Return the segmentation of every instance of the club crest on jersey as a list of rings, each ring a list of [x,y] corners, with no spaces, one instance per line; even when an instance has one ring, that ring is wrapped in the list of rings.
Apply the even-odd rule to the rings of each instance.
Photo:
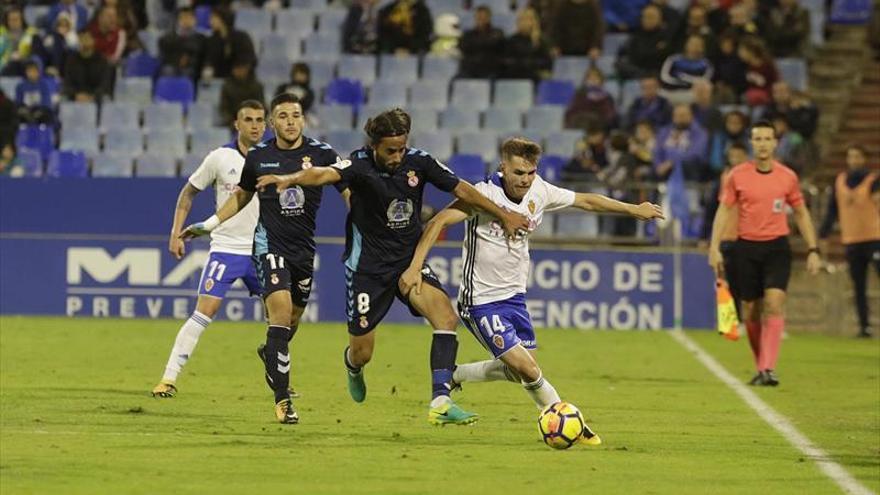
[[[205,287],[205,292],[209,292],[213,289],[214,285],[214,280],[210,278],[208,278],[205,282],[204,288]]]
[[[311,162],[311,157],[309,156],[304,156],[302,160],[301,168],[304,170],[311,168],[313,166]]]
[[[408,182],[409,186],[412,187],[416,187],[419,183],[419,179],[414,170],[411,170],[407,172]]]
[[[492,341],[495,346],[499,349],[503,349],[504,347],[504,340],[502,336],[497,334],[492,337]]]
[[[276,285],[279,283],[279,279],[277,275],[278,274],[272,273],[270,276],[270,280],[271,284]]]
[[[359,326],[364,329],[365,329],[370,325],[366,316],[361,316],[359,320]]]
[[[294,187],[286,189],[279,194],[279,202],[282,209],[282,214],[287,216],[300,214],[303,210],[305,202],[305,196],[301,186],[294,186]]]
[[[414,212],[414,206],[412,200],[408,199],[404,200],[399,200],[395,199],[390,204],[386,212],[388,223],[388,227],[393,228],[403,228],[409,225],[409,224]]]
[[[534,214],[536,209],[536,206],[534,200],[530,200],[528,203],[528,209],[531,214]]]
[[[784,200],[782,199],[774,199],[773,204],[773,212],[775,213],[779,213],[783,212],[784,206]]]

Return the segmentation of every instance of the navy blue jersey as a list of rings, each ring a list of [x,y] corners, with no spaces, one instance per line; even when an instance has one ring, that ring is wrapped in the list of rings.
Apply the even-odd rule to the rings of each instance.
[[[423,192],[426,183],[431,183],[439,189],[448,192],[453,191],[459,182],[458,177],[444,165],[425,152],[417,149],[408,149],[401,164],[393,172],[380,167],[373,161],[373,151],[368,147],[352,152],[349,160],[334,165],[343,177],[341,183],[351,190],[351,209],[348,216],[345,259],[346,267],[353,271],[361,273],[381,273],[404,270],[409,264],[422,232],[421,212]]]
[[[254,236],[254,255],[258,256],[268,252],[281,254],[289,262],[312,264],[315,250],[314,234],[316,214],[321,202],[323,187],[294,186],[279,193],[273,184],[258,193],[260,213]],[[328,144],[303,136],[303,142],[298,148],[287,150],[278,149],[275,138],[256,145],[247,155],[239,184],[244,191],[255,192],[258,176],[291,174],[315,166],[328,166],[337,162],[339,158],[337,154]]]

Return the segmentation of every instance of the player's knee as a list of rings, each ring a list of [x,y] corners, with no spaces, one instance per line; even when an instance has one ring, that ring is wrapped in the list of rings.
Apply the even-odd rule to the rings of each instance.
[[[455,331],[458,323],[458,317],[454,314],[451,313],[440,318],[439,325],[440,329],[446,330]]]
[[[779,316],[783,316],[784,312],[784,304],[780,302],[774,301],[773,302],[769,302],[764,305],[764,316],[772,316],[776,317]]]
[[[355,346],[350,348],[349,353],[352,364],[359,366],[363,366],[367,364],[371,360],[372,354],[372,349],[367,347],[361,347]]]
[[[516,370],[516,371],[520,376],[522,380],[527,383],[533,383],[539,379],[543,375],[540,367],[534,364],[529,364],[523,366]]]

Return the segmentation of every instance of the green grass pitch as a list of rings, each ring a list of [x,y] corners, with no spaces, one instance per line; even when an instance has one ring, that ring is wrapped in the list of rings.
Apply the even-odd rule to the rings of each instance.
[[[368,396],[364,404],[353,404],[347,393],[340,354],[348,338],[342,324],[303,324],[292,347],[294,385],[304,396],[296,402],[302,423],[291,426],[275,424],[271,396],[254,350],[266,331],[255,323],[213,323],[178,381],[179,396],[167,400],[153,399],[148,392],[159,379],[180,322],[56,318],[0,317],[0,493],[9,494],[299,493],[304,494],[538,494],[841,493],[837,487],[669,336],[661,332],[539,331],[539,362],[563,398],[576,404],[605,442],[601,447],[578,446],[566,451],[553,451],[541,443],[536,426],[537,411],[521,388],[511,383],[468,384],[453,398],[482,416],[476,426],[437,428],[427,424],[429,328],[387,325],[379,327],[375,357],[366,370]],[[794,333],[783,345],[779,371],[782,387],[755,391],[871,490],[880,491],[880,346],[877,342]],[[688,334],[742,380],[750,378],[750,356],[745,341],[731,343],[707,331]],[[459,362],[485,359],[486,354],[466,332],[460,332]]]

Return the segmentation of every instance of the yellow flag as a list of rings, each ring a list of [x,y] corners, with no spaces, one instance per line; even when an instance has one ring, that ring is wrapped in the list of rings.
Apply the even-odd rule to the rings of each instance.
[[[738,328],[739,323],[734,300],[727,285],[726,281],[718,279],[716,283],[717,321],[717,332],[730,340],[738,340],[739,337]]]

